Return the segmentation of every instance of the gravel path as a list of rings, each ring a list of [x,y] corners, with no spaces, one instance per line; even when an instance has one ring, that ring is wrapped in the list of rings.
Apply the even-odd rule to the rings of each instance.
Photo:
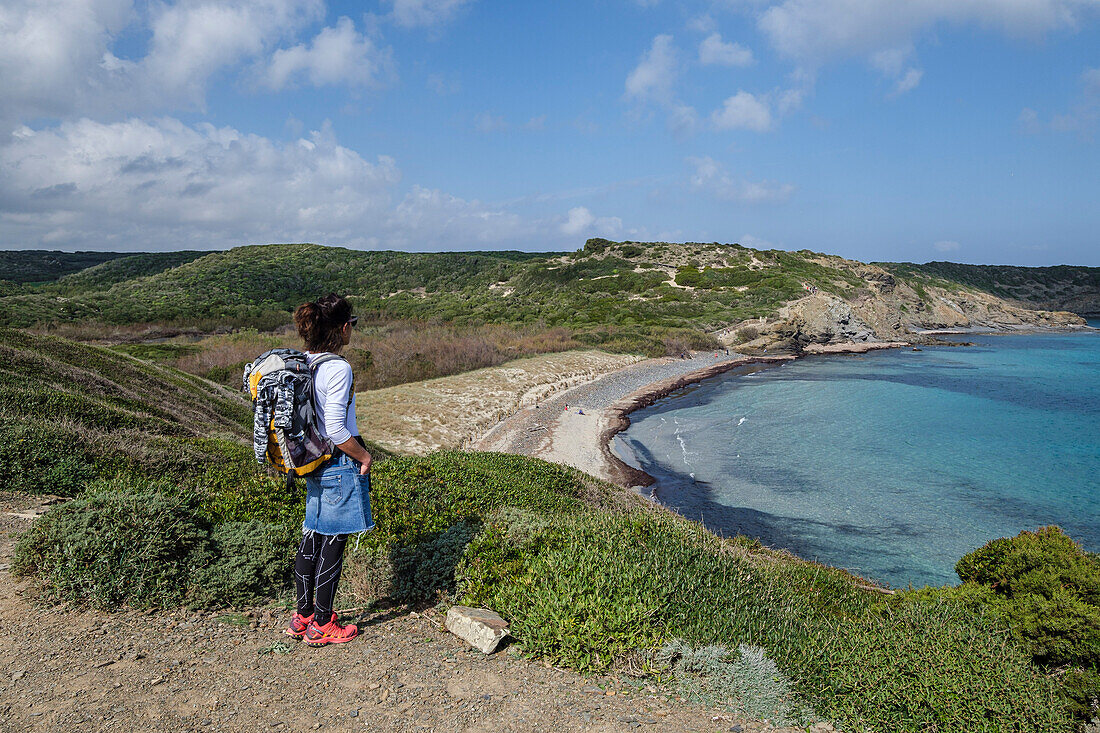
[[[0,494],[0,619],[9,630],[0,646],[0,730],[49,733],[77,731],[161,731],[172,733],[279,731],[550,731],[776,731],[763,721],[734,720],[729,714],[685,703],[666,691],[622,677],[587,678],[503,651],[487,657],[443,630],[441,614],[390,613],[342,619],[360,623],[361,637],[348,643],[314,650],[281,635],[288,613],[277,605],[234,613],[106,613],[40,604],[28,583],[14,578],[6,571],[15,537],[30,526],[32,519],[15,516],[40,503],[38,498]]]

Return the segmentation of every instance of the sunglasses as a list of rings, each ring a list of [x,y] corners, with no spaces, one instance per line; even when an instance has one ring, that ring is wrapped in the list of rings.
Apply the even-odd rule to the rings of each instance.
[[[353,315],[349,320],[347,323],[353,326],[355,326],[358,320],[358,316]]]

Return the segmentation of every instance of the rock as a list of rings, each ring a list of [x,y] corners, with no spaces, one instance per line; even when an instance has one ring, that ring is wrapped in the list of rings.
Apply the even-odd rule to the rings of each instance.
[[[476,609],[460,606],[453,606],[447,613],[445,625],[448,631],[453,633],[484,653],[489,654],[495,651],[503,638],[508,635],[508,624],[495,612],[485,609]]]
[[[13,682],[21,679],[25,676],[26,672],[21,670],[16,672],[12,674],[11,678]]]

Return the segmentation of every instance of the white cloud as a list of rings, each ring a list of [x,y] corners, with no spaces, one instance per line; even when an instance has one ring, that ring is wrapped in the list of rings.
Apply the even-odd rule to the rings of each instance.
[[[790,184],[781,184],[769,181],[758,181],[736,180],[730,175],[724,166],[708,156],[702,157],[688,157],[687,162],[694,168],[688,180],[691,189],[706,193],[720,200],[754,204],[784,202],[794,193],[794,186]]]
[[[907,93],[918,86],[923,76],[923,71],[915,68],[909,68],[897,81],[893,92],[894,96],[898,96]]]
[[[687,137],[694,133],[699,127],[699,122],[696,110],[689,105],[677,104],[670,108],[666,122],[667,127],[676,137],[681,138]]]
[[[0,9],[0,121],[8,129],[17,122],[43,117],[105,116],[114,118],[137,111],[202,107],[209,78],[218,71],[264,55],[281,42],[324,15],[323,0],[190,0],[174,4],[150,3],[145,13],[138,13],[130,0],[9,0]],[[148,37],[146,55],[135,59],[120,58],[113,53],[113,43],[126,31]]]
[[[651,46],[628,76],[625,85],[627,97],[644,102],[657,102],[663,104],[671,104],[674,98],[673,87],[678,75],[677,52],[670,35],[659,35],[654,38]]]
[[[327,128],[287,144],[209,124],[191,126],[167,117],[151,122],[133,119],[108,125],[86,119],[39,131],[23,127],[0,146],[0,241],[31,247],[46,245],[73,248],[120,249],[223,247],[251,242],[318,241],[341,244],[429,249],[503,242],[509,245],[537,234],[531,222],[475,202],[417,186],[398,204],[391,203],[401,176],[394,160],[382,155],[372,162],[338,143]]]
[[[484,112],[475,116],[474,124],[477,131],[486,134],[506,131],[508,128],[508,124],[504,117],[500,115],[494,115],[488,112]]]
[[[924,72],[911,62],[915,45],[921,38],[943,27],[973,26],[1018,37],[1040,38],[1052,30],[1077,27],[1087,16],[1100,10],[1098,0],[903,0],[780,0],[769,5],[758,17],[758,28],[780,54],[794,61],[799,69],[812,70],[839,59],[862,57],[894,83],[890,96],[898,96],[914,89],[921,81]]]
[[[398,25],[409,28],[437,26],[449,21],[465,6],[471,4],[472,0],[391,0],[393,5],[393,18]]]
[[[560,227],[561,232],[568,236],[575,236],[588,232],[593,232],[603,236],[613,236],[622,230],[622,220],[618,217],[595,217],[587,207],[575,207],[570,209]]]
[[[384,83],[392,74],[393,63],[391,49],[376,47],[371,39],[357,32],[352,21],[342,16],[335,27],[328,27],[319,32],[309,45],[302,44],[275,52],[265,67],[261,77],[263,85],[275,90],[294,85],[298,79],[305,78],[314,86],[345,84],[350,86],[375,87]]]
[[[699,61],[704,65],[716,65],[736,67],[750,66],[754,61],[753,55],[751,50],[736,43],[729,43],[723,42],[720,34],[716,32],[710,35],[701,42],[699,48]]]
[[[700,33],[709,33],[714,31],[717,26],[712,16],[705,13],[693,17],[688,20],[686,24],[687,29]]]
[[[1093,68],[1084,70],[1081,76],[1082,90],[1070,111],[1064,114],[1056,115],[1051,119],[1051,128],[1058,132],[1076,132],[1090,137],[1094,129],[1100,121],[1100,68]]]
[[[722,107],[714,111],[711,116],[712,125],[719,130],[746,129],[760,132],[767,131],[772,126],[772,115],[766,102],[748,92],[741,90],[735,95],[725,100]]]
[[[1022,131],[1029,134],[1036,134],[1041,131],[1041,126],[1036,110],[1029,108],[1024,108],[1020,113],[1018,119],[1018,123]]]
[[[951,252],[959,250],[960,245],[957,241],[945,240],[934,242],[933,247],[936,251],[943,253]]]
[[[524,129],[531,131],[539,131],[545,129],[547,114],[540,115],[531,117],[524,125]]]
[[[536,233],[532,225],[516,215],[487,207],[475,200],[469,201],[437,190],[414,186],[383,224],[388,234],[387,241],[399,247],[413,249],[452,249],[503,245],[513,248],[520,242],[529,243]]]
[[[201,105],[209,77],[220,69],[261,54],[274,43],[324,15],[323,0],[235,0],[221,3],[199,0],[171,5],[156,5],[151,22],[152,37],[148,55],[133,67],[137,77],[167,95],[184,95],[193,103]]]
[[[594,223],[595,217],[586,207],[573,207],[568,213],[565,220],[561,226],[562,232],[568,235],[576,235],[585,230]]]
[[[666,126],[676,137],[684,137],[695,132],[698,127],[698,116],[695,109],[677,99],[674,88],[680,69],[677,50],[670,35],[658,35],[625,81],[625,98],[640,105],[653,104],[667,110]]]
[[[764,10],[758,25],[779,52],[804,64],[817,65],[836,57],[870,55],[884,50],[911,45],[918,34],[941,25],[975,25],[1019,36],[1036,36],[1057,28],[1074,27],[1085,13],[1096,9],[1096,0],[907,0],[902,3],[895,0],[784,0]]]
[[[759,250],[767,250],[776,249],[776,246],[769,240],[754,236],[750,234],[745,234],[740,237],[738,243],[749,248]]]
[[[920,82],[923,76],[923,71],[915,67],[908,65],[915,51],[910,43],[900,46],[881,50],[872,54],[869,59],[872,66],[881,72],[883,76],[894,81],[894,88],[889,96],[899,96],[915,88]]]

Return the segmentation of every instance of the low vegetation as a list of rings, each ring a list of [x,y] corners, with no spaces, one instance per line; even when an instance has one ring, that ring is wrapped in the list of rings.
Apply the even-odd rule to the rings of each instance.
[[[694,524],[574,470],[519,456],[441,451],[424,457],[392,456],[372,446],[380,460],[372,475],[372,506],[379,529],[350,548],[343,591],[364,602],[421,604],[452,600],[491,606],[506,616],[525,652],[586,672],[624,670],[742,712],[793,721],[832,720],[845,730],[950,731],[1070,731],[1088,711],[1089,652],[1049,643],[1049,633],[1033,636],[1025,622],[1030,595],[1066,591],[1082,605],[1084,625],[1095,610],[1094,559],[1049,531],[982,549],[959,563],[963,586],[882,596],[867,591],[849,574],[771,551],[746,538],[720,539]],[[0,332],[0,424],[10,426],[0,438],[0,473],[17,490],[75,496],[50,510],[20,541],[12,569],[37,578],[44,594],[100,608],[228,607],[251,603],[287,588],[302,499],[257,469],[248,446],[248,411],[239,397],[205,380],[115,351],[14,331]],[[980,592],[1000,599],[974,602]]]
[[[81,271],[111,260],[125,257],[124,253],[99,252],[83,251],[70,253],[57,251],[35,250],[0,250],[0,272],[4,273],[0,282],[17,283],[39,283],[52,282],[65,275]]]

